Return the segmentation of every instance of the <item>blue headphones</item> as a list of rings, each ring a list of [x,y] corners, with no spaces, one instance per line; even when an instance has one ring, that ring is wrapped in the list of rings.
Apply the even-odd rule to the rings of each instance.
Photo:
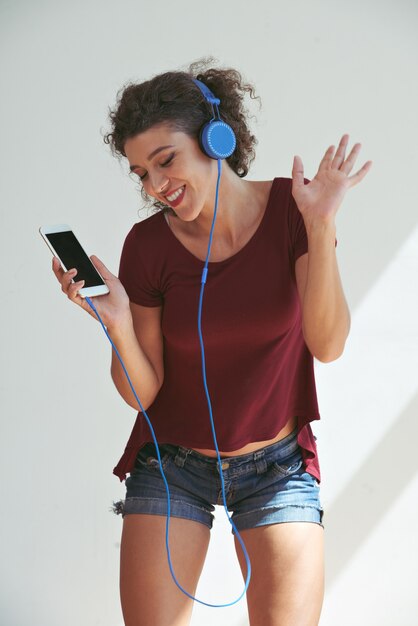
[[[201,128],[199,134],[199,144],[203,152],[212,159],[224,159],[230,156],[234,152],[236,145],[236,139],[235,134],[230,125],[220,119],[218,107],[220,101],[204,83],[197,79],[192,80],[199,88],[205,98],[212,106],[213,116],[210,121],[204,124]],[[215,117],[215,107],[216,108],[217,120]]]

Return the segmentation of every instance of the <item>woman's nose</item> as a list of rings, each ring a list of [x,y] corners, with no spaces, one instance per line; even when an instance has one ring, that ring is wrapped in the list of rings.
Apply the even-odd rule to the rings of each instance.
[[[154,192],[158,195],[164,195],[165,191],[168,191],[169,187],[169,180],[165,177],[161,177],[157,175],[152,181],[152,185]]]

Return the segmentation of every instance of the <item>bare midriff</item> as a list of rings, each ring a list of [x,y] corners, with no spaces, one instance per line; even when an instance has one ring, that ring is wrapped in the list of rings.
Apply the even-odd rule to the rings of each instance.
[[[243,447],[237,450],[229,452],[224,452],[220,451],[220,457],[228,457],[251,453],[257,450],[273,444],[279,441],[290,434],[297,426],[297,416],[294,416],[289,420],[284,428],[271,440],[261,441],[250,443]],[[217,455],[216,450],[210,449],[204,449],[192,448],[196,451],[202,454],[212,457],[216,457]]]

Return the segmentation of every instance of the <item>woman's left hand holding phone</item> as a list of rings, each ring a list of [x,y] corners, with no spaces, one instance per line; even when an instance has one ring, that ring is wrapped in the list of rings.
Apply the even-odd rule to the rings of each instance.
[[[124,323],[131,318],[131,314],[128,295],[119,279],[111,273],[97,256],[92,255],[90,259],[103,278],[109,290],[108,294],[98,296],[94,298],[94,304],[102,319],[104,324],[109,330]],[[84,286],[84,281],[76,281],[77,270],[73,268],[65,272],[58,258],[54,256],[52,263],[52,269],[57,279],[61,285],[61,289],[71,301],[78,305],[86,311],[97,320],[97,317],[85,298],[81,297],[78,292]]]

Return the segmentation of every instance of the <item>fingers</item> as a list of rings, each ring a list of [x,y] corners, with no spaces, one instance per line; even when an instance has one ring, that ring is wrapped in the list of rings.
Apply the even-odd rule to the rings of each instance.
[[[84,286],[85,282],[86,281],[82,280],[75,282],[71,282],[77,273],[77,270],[67,272],[70,276],[70,282],[66,291],[67,297],[74,302],[81,303],[81,296],[78,295],[79,290]],[[63,289],[64,292],[64,288]]]
[[[331,164],[331,169],[339,169],[342,162],[344,162],[346,149],[348,142],[349,138],[349,134],[344,134],[342,137],[336,153],[333,160]]]
[[[61,282],[61,288],[63,292],[67,295],[68,295],[68,291],[73,280],[77,273],[77,270],[74,268],[66,272],[63,271],[60,282]]]
[[[58,258],[54,256],[53,255],[52,264],[52,268],[54,272],[54,273],[57,277],[58,278],[64,273],[61,267],[61,264]]]
[[[115,277],[114,276],[107,268],[101,260],[95,255],[91,255],[90,258],[93,264],[99,272],[105,281],[110,280]]]
[[[344,134],[341,139],[336,152],[334,156],[335,145],[333,145],[328,148],[320,164],[319,169],[338,169],[348,175],[352,170],[356,161],[362,146],[362,143],[356,143],[351,150],[347,158],[346,157],[346,150],[349,138],[349,134]],[[362,175],[364,176],[366,172],[360,171],[361,173],[357,180],[361,179]],[[354,180],[352,176],[350,180]]]
[[[349,180],[351,184],[351,186],[355,186],[357,184],[363,179],[370,169],[372,165],[373,161],[367,161],[357,173],[349,178]]]
[[[77,273],[76,268],[64,273],[63,278],[61,284],[61,289],[67,296],[71,301],[79,302],[81,296],[78,296],[78,291],[83,287],[85,280],[74,282],[73,281]]]
[[[354,165],[360,151],[361,147],[361,143],[356,143],[353,147],[349,155],[344,163],[340,169],[346,173],[346,175],[350,173]]]
[[[292,172],[293,186],[298,187],[304,187],[304,171],[302,159],[299,155],[295,155],[294,158]]]
[[[73,268],[65,272],[64,271],[58,258],[57,257],[53,257],[52,265],[54,273],[61,285],[61,289],[66,296],[71,300],[81,304],[81,298],[78,294],[78,292],[83,286],[85,282],[84,280],[75,282],[72,282],[77,274],[77,269]]]
[[[322,169],[328,169],[330,166],[331,160],[332,160],[335,147],[336,146],[333,145],[329,146],[322,159],[319,166],[318,171]]]

